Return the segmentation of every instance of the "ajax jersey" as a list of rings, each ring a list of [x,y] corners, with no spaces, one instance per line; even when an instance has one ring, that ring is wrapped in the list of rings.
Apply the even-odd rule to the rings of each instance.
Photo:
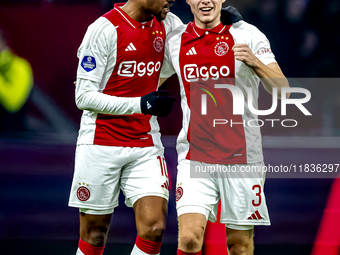
[[[136,147],[161,146],[159,127],[155,116],[140,114],[140,97],[153,91],[157,90],[160,72],[163,61],[166,32],[181,23],[177,17],[170,13],[165,22],[158,22],[156,18],[144,23],[137,22],[124,13],[121,8],[123,4],[115,4],[114,8],[90,25],[78,50],[79,63],[77,73],[77,87],[76,96],[89,92],[93,92],[91,96],[86,97],[86,103],[93,104],[94,100],[100,99],[97,108],[84,110],[81,121],[81,125],[78,138],[78,144],[91,144],[115,146]],[[126,104],[120,107],[124,108],[131,104],[135,105],[134,110],[118,115],[110,114],[101,108],[106,109],[113,101],[114,97],[127,98]]]
[[[166,43],[164,66],[163,65],[161,76],[168,77],[176,72],[179,78],[183,119],[182,129],[177,140],[177,147],[179,159],[187,159],[214,164],[242,164],[259,162],[263,160],[260,129],[256,123],[258,118],[249,108],[248,101],[257,110],[258,87],[260,80],[253,70],[240,61],[236,61],[232,48],[237,43],[243,43],[248,44],[253,53],[266,65],[275,62],[275,57],[271,51],[269,41],[257,28],[243,21],[239,21],[233,25],[225,26],[221,23],[213,29],[200,29],[193,23],[180,26],[168,35]]]

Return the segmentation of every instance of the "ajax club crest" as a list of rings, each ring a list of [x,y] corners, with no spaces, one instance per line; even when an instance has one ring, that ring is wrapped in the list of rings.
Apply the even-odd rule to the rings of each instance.
[[[160,37],[156,37],[153,42],[154,47],[157,52],[161,52],[163,50],[164,46],[164,42],[162,38]]]
[[[225,55],[228,52],[229,48],[228,44],[226,42],[222,41],[223,42],[218,42],[215,47],[214,50],[216,54],[216,55],[221,56]]]
[[[179,188],[178,186],[175,193],[176,201],[180,200],[183,195],[183,189],[180,185]]]
[[[81,201],[83,202],[88,200],[90,197],[90,191],[86,186],[89,186],[87,185],[85,186],[81,186],[77,189],[77,198]],[[81,185],[81,183],[78,184]]]

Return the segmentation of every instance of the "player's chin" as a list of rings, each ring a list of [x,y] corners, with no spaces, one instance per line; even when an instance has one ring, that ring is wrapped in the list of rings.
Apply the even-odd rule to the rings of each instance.
[[[209,24],[213,22],[215,20],[211,17],[203,16],[205,17],[200,17],[199,20],[204,24]]]

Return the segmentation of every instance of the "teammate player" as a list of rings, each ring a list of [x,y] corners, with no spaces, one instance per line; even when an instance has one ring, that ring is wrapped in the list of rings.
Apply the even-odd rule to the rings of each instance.
[[[164,55],[164,44],[166,33],[182,22],[168,10],[173,1],[163,0],[146,1],[140,0],[130,0],[125,4],[115,4],[114,8],[89,26],[78,52],[79,63],[77,72],[76,93],[77,107],[83,110],[75,158],[75,169],[68,206],[80,208],[80,237],[77,255],[98,255],[103,253],[113,211],[118,204],[120,188],[125,196],[127,206],[134,208],[138,236],[132,254],[159,254],[167,213],[168,187],[169,187],[167,170],[156,116],[166,116],[170,113],[174,100],[165,92],[157,91],[160,71]],[[161,22],[166,17],[166,21]]]
[[[179,78],[183,119],[183,126],[177,140],[178,164],[176,202],[179,226],[179,241],[177,254],[200,254],[207,220],[216,221],[216,213],[219,199],[221,198],[221,223],[226,223],[227,243],[230,254],[253,254],[253,225],[270,225],[270,222],[263,191],[264,177],[261,173],[254,173],[250,176],[242,174],[246,168],[260,169],[263,160],[260,129],[253,121],[258,119],[249,106],[257,108],[258,87],[261,78],[264,87],[271,93],[277,93],[281,97],[281,88],[289,85],[274,57],[268,40],[257,28],[243,21],[225,27],[220,21],[220,11],[224,0],[187,0],[195,19],[187,25],[182,25],[168,35],[166,43],[165,58],[161,75],[164,79],[176,72]],[[222,176],[214,174],[206,169],[224,169],[232,169],[236,174],[229,172]],[[205,173],[203,178],[195,178],[197,169]],[[233,112],[234,110],[243,111],[243,114]]]
[[[164,92],[156,91],[163,59],[165,33],[182,23],[176,16],[168,12],[172,1],[158,0],[154,1],[131,0],[125,4],[116,4],[114,9],[100,18],[90,26],[78,51],[79,62],[76,86],[76,101],[79,108],[84,110],[78,138],[75,163],[75,171],[71,191],[69,205],[80,208],[80,236],[78,254],[94,255],[103,253],[113,210],[118,204],[119,189],[122,189],[126,199],[126,204],[134,209],[138,236],[132,254],[159,254],[167,210],[168,188],[168,177],[158,125],[155,116],[165,116],[170,113],[174,100]],[[233,10],[225,10],[224,21],[228,22],[237,16]],[[167,16],[164,22],[159,22]]]

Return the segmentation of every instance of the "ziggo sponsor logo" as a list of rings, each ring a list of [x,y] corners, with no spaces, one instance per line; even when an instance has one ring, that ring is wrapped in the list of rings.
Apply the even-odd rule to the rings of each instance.
[[[120,64],[118,70],[118,75],[128,77],[133,77],[137,72],[137,75],[141,77],[145,75],[146,74],[150,77],[154,72],[158,72],[160,70],[161,66],[161,62],[159,61],[156,63],[152,62],[146,63],[142,62],[138,63],[135,61],[125,61],[121,63]]]
[[[215,66],[207,67],[206,66],[198,67],[197,64],[188,64],[184,66],[184,72],[185,80],[188,82],[193,82],[198,81],[201,77],[203,81],[207,81],[208,79],[217,80],[222,77],[226,77],[230,75],[230,70],[228,66],[222,66],[219,68]]]

